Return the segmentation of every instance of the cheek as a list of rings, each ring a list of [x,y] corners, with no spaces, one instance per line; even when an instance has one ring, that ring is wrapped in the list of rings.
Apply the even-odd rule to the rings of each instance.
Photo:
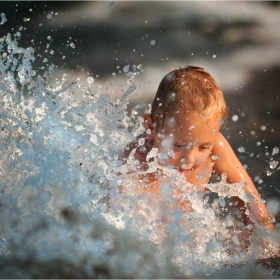
[[[201,163],[204,162],[208,161],[209,156],[210,152],[207,152],[199,154],[198,158],[197,156],[197,161]]]

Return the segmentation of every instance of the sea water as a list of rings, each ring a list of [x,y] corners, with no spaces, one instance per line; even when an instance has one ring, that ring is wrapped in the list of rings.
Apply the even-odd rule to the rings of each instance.
[[[243,193],[244,183],[228,185],[223,176],[219,182],[206,185],[216,196],[210,195],[202,197],[197,188],[186,181],[185,177],[174,170],[159,165],[156,159],[157,151],[153,149],[148,156],[154,158],[145,174],[156,173],[168,179],[163,182],[156,200],[149,195],[136,193],[143,171],[137,171],[138,162],[131,156],[125,165],[120,157],[126,145],[143,131],[141,113],[149,111],[149,105],[141,104],[129,109],[128,97],[137,90],[134,81],[130,78],[121,98],[116,101],[111,97],[107,88],[97,82],[90,75],[84,83],[74,78],[57,65],[51,65],[43,71],[33,67],[36,54],[32,47],[21,48],[13,34],[8,34],[0,39],[0,147],[1,151],[0,166],[1,185],[0,208],[0,239],[1,277],[23,278],[27,277],[54,278],[129,278],[165,278],[208,277],[222,273],[234,276],[237,272],[244,278],[249,277],[255,260],[274,256],[278,254],[277,234],[272,238],[266,230],[258,227],[255,234],[251,234],[251,228],[243,226],[229,198],[233,195],[239,196],[246,201],[251,200]],[[182,212],[177,206],[178,198],[191,202],[193,212]],[[137,67],[133,68],[130,76],[136,76]],[[139,147],[144,144],[140,138]]]

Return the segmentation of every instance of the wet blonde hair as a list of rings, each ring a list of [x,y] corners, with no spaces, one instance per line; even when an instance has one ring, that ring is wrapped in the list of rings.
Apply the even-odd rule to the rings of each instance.
[[[164,121],[168,113],[182,110],[187,112],[192,111],[207,119],[211,118],[214,114],[220,114],[221,120],[225,120],[227,117],[228,111],[226,107],[226,103],[221,88],[210,74],[202,68],[195,66],[188,66],[186,67],[174,70],[167,74],[162,80],[159,86],[152,105],[151,117],[156,129],[159,129],[163,127]]]

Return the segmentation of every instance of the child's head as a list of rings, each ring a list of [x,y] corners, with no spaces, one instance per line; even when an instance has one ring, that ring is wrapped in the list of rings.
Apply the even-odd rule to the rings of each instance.
[[[225,101],[221,89],[212,76],[202,68],[193,66],[188,67],[172,71],[164,77],[160,84],[152,105],[152,110],[151,115],[144,115],[145,126],[149,138],[154,140],[154,147],[158,148],[159,152],[163,157],[161,163],[168,164],[180,169],[191,169],[203,164],[208,159],[215,141],[222,122],[227,116],[227,111]]]
[[[169,73],[162,79],[153,102],[152,107],[151,117],[156,130],[162,128],[166,117],[170,113],[174,111],[191,111],[198,114],[206,119],[210,118],[216,114],[220,115],[221,120],[225,120],[227,116],[227,110],[226,105],[222,91],[218,84],[210,74],[202,68],[194,66],[189,66],[175,70]]]

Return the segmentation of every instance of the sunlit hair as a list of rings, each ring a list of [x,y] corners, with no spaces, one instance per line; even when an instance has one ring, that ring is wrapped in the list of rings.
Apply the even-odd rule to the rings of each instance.
[[[152,105],[151,117],[156,129],[162,128],[165,118],[168,113],[180,111],[191,112],[197,113],[205,119],[209,119],[214,115],[219,114],[222,120],[226,119],[228,113],[225,100],[221,88],[210,74],[202,68],[194,66],[188,66],[170,72],[163,78],[159,86]]]

